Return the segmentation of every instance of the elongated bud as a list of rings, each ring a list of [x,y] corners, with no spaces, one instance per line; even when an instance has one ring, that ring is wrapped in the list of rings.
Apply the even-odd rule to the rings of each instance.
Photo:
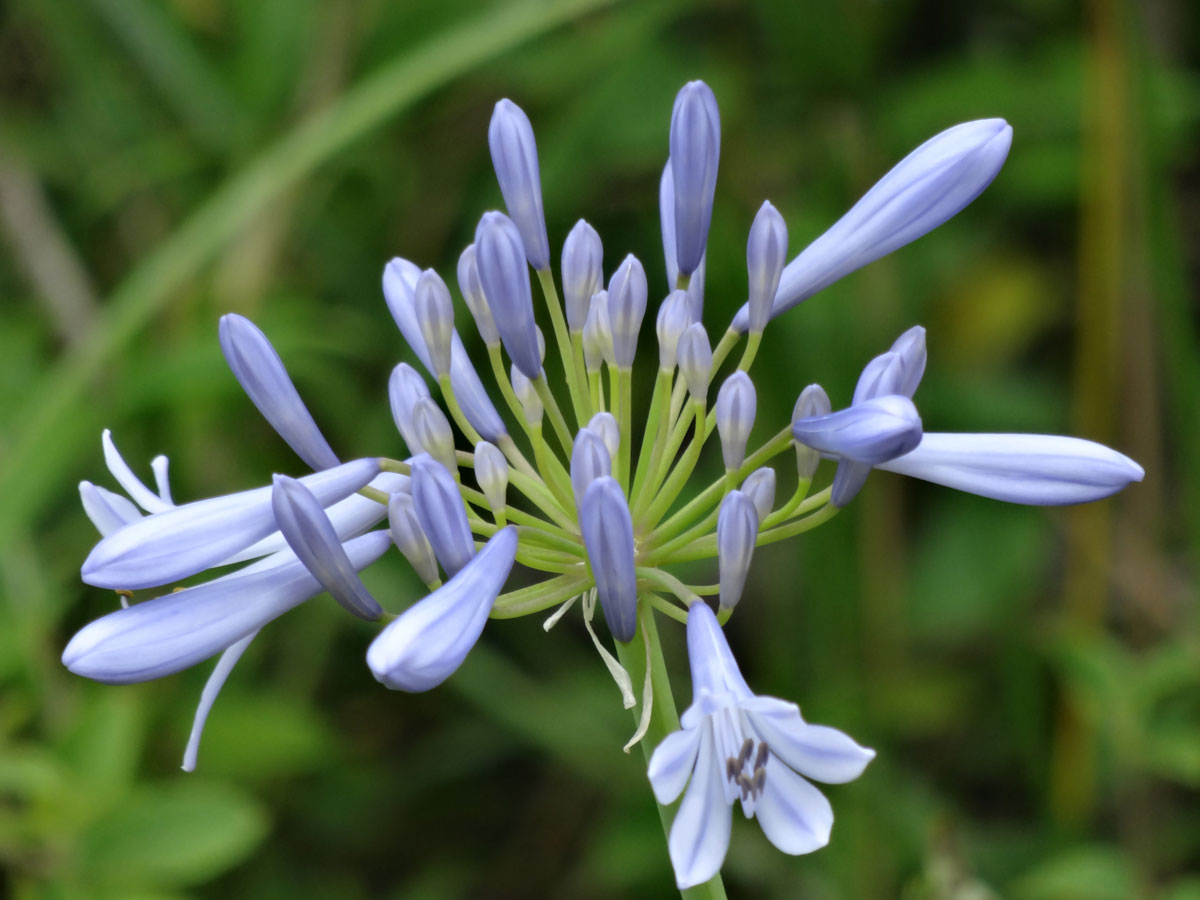
[[[352,614],[369,621],[377,619],[382,613],[382,609],[363,584],[319,501],[300,481],[277,474],[273,482],[272,507],[280,530],[294,553],[327,592]]]
[[[600,477],[591,482],[584,494],[579,513],[581,531],[600,602],[609,628],[615,638],[623,642],[631,641],[636,630],[637,594],[632,520],[629,508],[619,483],[611,477]]]
[[[422,530],[427,537],[439,562],[448,575],[452,576],[465,566],[474,554],[475,550],[464,502],[451,473],[428,454],[421,454],[411,460],[414,509]]]
[[[725,379],[719,391],[716,402],[716,423],[721,441],[724,464],[728,471],[739,468],[744,460],[746,447],[756,414],[756,392],[752,381],[746,372],[738,370]]]
[[[829,415],[797,420],[791,425],[795,439],[820,452],[874,466],[909,452],[920,444],[922,432],[920,417],[910,399],[897,395],[889,395],[871,399]]]
[[[776,490],[776,473],[770,466],[764,466],[754,471],[743,481],[740,490],[753,500],[760,523],[770,513],[774,505]]]
[[[588,422],[587,429],[598,435],[602,439],[611,459],[615,458],[619,447],[620,439],[619,426],[614,416],[607,412],[598,412]]]
[[[568,235],[563,248],[561,269],[566,316],[569,330],[574,333],[582,332],[586,322],[590,300],[594,294],[603,288],[602,256],[603,250],[599,235],[591,225],[582,219],[577,222]]]
[[[390,496],[388,506],[389,531],[394,543],[410,564],[423,583],[430,586],[439,580],[438,565],[432,547],[417,518],[413,498],[404,492],[396,492]]]
[[[595,479],[612,475],[611,456],[602,438],[590,429],[586,428],[578,432],[573,443],[570,465],[570,477],[577,507],[581,505],[587,489]]]
[[[498,212],[489,212],[483,216],[475,233],[476,263],[481,284],[502,342],[512,361],[528,378],[536,378],[541,372],[528,268],[517,228],[508,217]]]
[[[669,159],[660,180],[660,216],[668,291],[677,290],[679,271],[676,259],[675,205],[674,180]],[[702,320],[706,266],[706,254],[689,278],[687,289],[687,293],[690,300],[692,321],[698,322]]]
[[[533,384],[514,364],[511,369],[511,380],[514,392],[522,408],[526,422],[532,426],[541,424],[544,413],[544,405]]]
[[[454,333],[453,309],[449,291],[441,277],[432,269],[426,269],[418,280],[414,292],[415,310],[422,336],[430,356],[431,365],[436,376],[448,375],[450,370],[452,338]]]
[[[543,209],[537,149],[532,126],[524,111],[509,99],[502,99],[496,104],[489,127],[488,140],[494,168],[509,215],[517,227],[530,265],[537,270],[549,269],[550,253]]]
[[[479,638],[491,609],[511,570],[518,544],[516,528],[508,525],[495,534],[471,561],[445,584],[409,608],[379,634],[367,650],[367,663],[376,679],[391,689],[418,692],[434,688],[457,670]]]
[[[720,586],[719,603],[720,609],[733,609],[740,599],[751,563],[758,533],[758,514],[754,501],[741,490],[733,490],[722,501],[718,515],[717,530],[718,561]]]
[[[1061,505],[1088,502],[1107,497],[1144,477],[1144,470],[1135,461],[1105,446],[1079,438],[1036,434],[963,434],[925,433],[916,450],[881,464],[879,468],[1006,502],[1034,505]]]
[[[890,349],[898,358],[899,374],[896,380],[895,393],[911,398],[919,385],[925,369],[927,356],[926,345],[926,333],[924,327],[917,325],[907,330],[896,340]]]
[[[412,419],[414,433],[421,451],[429,454],[451,473],[457,470],[453,431],[447,418],[438,405],[430,398],[421,398],[414,404]]]
[[[660,368],[669,371],[674,369],[677,361],[677,348],[680,336],[687,327],[692,324],[692,303],[686,291],[677,290],[670,293],[660,306],[656,322],[656,331],[659,343],[660,355]]]
[[[913,151],[869,190],[850,211],[785,267],[772,307],[772,317],[779,315],[840,278],[926,234],[952,217],[978,196],[996,176],[1007,155],[1012,139],[1012,129],[1003,119],[987,119],[960,124],[938,134]],[[743,332],[749,326],[749,307],[742,307],[731,326]]]
[[[802,391],[797,400],[792,415],[792,424],[801,419],[821,417],[831,414],[832,408],[828,395],[820,385],[810,384]],[[797,467],[799,479],[811,480],[819,465],[820,453],[797,441],[796,446]]]
[[[685,329],[677,345],[677,360],[680,372],[687,384],[689,393],[694,401],[706,402],[708,384],[712,369],[712,352],[708,337],[703,325],[697,322]]]
[[[608,314],[612,330],[614,363],[620,368],[631,368],[635,357],[637,341],[646,307],[648,290],[645,272],[641,263],[630,253],[610,279],[608,289]]]
[[[457,278],[461,294],[476,325],[477,330],[485,345],[491,347],[500,343],[499,335],[479,279],[476,257],[475,245],[472,243],[466,247],[460,256],[457,265]]]
[[[492,403],[456,331],[452,336],[450,378],[453,390],[464,415],[470,423],[485,439],[496,440],[507,433],[505,425]],[[422,335],[415,311],[414,290],[422,271],[407,259],[395,258],[384,268],[383,289],[389,310],[405,340],[427,370],[434,372],[429,351]]]
[[[474,449],[474,458],[476,479],[491,509],[498,512],[506,508],[506,495],[509,478],[508,462],[498,447],[487,442],[478,442]]]
[[[670,151],[675,201],[676,259],[680,272],[688,276],[694,272],[704,254],[711,219],[720,148],[720,120],[715,97],[709,87],[700,80],[685,84],[677,96],[672,114],[670,130]]]
[[[81,567],[82,581],[98,587],[135,590],[175,582],[221,563],[278,529],[272,509],[272,487],[268,487],[192,502],[141,518],[98,542]],[[350,462],[300,479],[322,506],[330,506],[360,489],[380,473],[378,459],[364,459]]]
[[[309,598],[321,592],[322,586],[289,549],[222,578],[153,598],[113,612],[85,626],[73,637],[64,651],[61,662],[76,674],[106,683],[122,684],[141,682],[176,673],[218,653]],[[392,543],[385,532],[375,531],[348,541],[344,547],[354,569],[360,570],[378,559]]]
[[[899,354],[889,351],[870,360],[859,377],[852,400],[852,405],[856,405],[868,400],[883,396],[900,395],[904,377],[903,360]]]
[[[263,332],[247,319],[237,314],[227,314],[220,319],[219,340],[227,362],[242,388],[267,421],[302,460],[316,471],[338,466],[339,461],[316,424],[287,373],[281,359]]]
[[[601,364],[613,361],[613,335],[608,309],[608,295],[606,291],[601,291],[592,296],[583,333],[583,341],[585,360],[585,366],[589,372],[599,371]]]
[[[394,422],[411,454],[422,453],[425,449],[420,442],[413,421],[413,411],[417,402],[423,399],[432,399],[429,390],[420,374],[406,363],[400,363],[393,370],[389,380],[389,401]]]
[[[747,245],[749,331],[761,334],[770,319],[772,304],[777,291],[787,254],[788,234],[786,224],[777,209],[769,201],[763,203],[752,224]]]

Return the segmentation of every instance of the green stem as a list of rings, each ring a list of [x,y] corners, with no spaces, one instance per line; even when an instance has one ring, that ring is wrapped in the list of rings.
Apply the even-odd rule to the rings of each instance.
[[[588,414],[587,394],[582,377],[583,371],[581,345],[577,356],[568,332],[551,271],[546,269],[537,271],[537,276],[550,314],[556,341],[564,368],[567,385],[577,425],[581,427],[585,424]]]
[[[647,766],[654,750],[665,737],[679,729],[679,722],[653,611],[653,605],[648,597],[641,597],[638,606],[639,633],[628,643],[616,642],[619,661],[629,674],[634,685],[641,685],[645,679],[647,648],[649,657],[653,704],[648,730],[640,743]],[[704,884],[681,891],[682,900],[725,900],[726,894],[719,874]],[[673,814],[668,806],[656,803],[665,838],[669,837]],[[634,721],[638,721],[641,710],[634,710]]]

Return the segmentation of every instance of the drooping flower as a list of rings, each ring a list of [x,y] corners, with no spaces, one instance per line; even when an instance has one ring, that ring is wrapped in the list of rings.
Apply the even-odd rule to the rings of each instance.
[[[698,601],[688,610],[687,639],[693,686],[693,702],[681,717],[681,730],[668,735],[655,750],[647,772],[656,797],[661,804],[669,804],[687,789],[669,833],[669,852],[680,890],[708,881],[720,870],[729,844],[733,802],[740,801],[745,817],[756,817],[767,838],[783,852],[795,855],[810,852],[828,844],[834,813],[825,797],[808,779],[829,783],[846,783],[858,777],[875,754],[836,729],[805,723],[796,704],[754,694],[744,680],[712,610]]]

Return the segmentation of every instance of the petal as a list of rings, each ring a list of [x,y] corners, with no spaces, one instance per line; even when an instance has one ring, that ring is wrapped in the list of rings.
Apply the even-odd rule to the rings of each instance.
[[[222,578],[168,594],[115,611],[87,625],[74,636],[63,653],[62,661],[73,673],[106,683],[132,683],[154,679],[182,670],[221,651],[278,616],[321,591],[320,584],[290,551],[285,551]],[[392,544],[387,533],[380,530],[348,541],[345,548],[356,568],[362,568],[376,560]]]
[[[85,481],[79,484],[80,498],[86,514],[103,537],[107,537],[129,524],[144,516],[129,499]]]
[[[662,740],[651,756],[647,773],[658,803],[665,805],[674,801],[683,790],[695,766],[703,729],[693,728],[672,732]]]
[[[805,776],[826,783],[845,783],[856,779],[875,756],[875,751],[859,745],[845,733],[830,727],[805,723],[796,704],[760,696],[750,703],[741,704],[760,740],[767,744],[771,752],[792,769]]]
[[[926,433],[917,448],[908,454],[881,464],[879,468],[1007,502],[1035,505],[1061,505],[1088,502],[1109,496],[1144,477],[1144,470],[1133,460],[1101,444],[1073,437],[1026,434],[966,434]]]
[[[191,730],[185,750],[182,766],[183,771],[190,772],[195,771],[200,741],[209,713],[229,675],[259,631],[255,630],[230,646],[223,652],[217,664],[206,683],[195,713]]]
[[[427,691],[438,685],[456,671],[479,638],[492,606],[512,567],[518,542],[516,528],[508,525],[490,539],[468,564],[445,584],[418,602],[389,625],[371,644],[367,652],[367,663],[377,680],[392,689],[413,692]]]
[[[112,439],[111,430],[105,429],[102,433],[102,445],[106,464],[110,472],[120,485],[132,499],[148,513],[163,512],[173,508],[173,504],[168,502],[151,490],[134,474],[117,449]]]
[[[227,560],[277,529],[271,505],[271,486],[185,504],[145,517],[100,541],[82,565],[82,580],[95,586],[116,589],[138,589],[165,584],[185,578]],[[360,489],[378,474],[379,464],[377,459],[360,459],[300,479],[323,505],[330,505]]]
[[[826,416],[798,419],[792,423],[792,433],[796,440],[819,452],[871,465],[876,465],[909,452],[920,443],[922,430],[921,420],[910,399],[899,395],[888,395],[870,399]]]
[[[587,489],[580,504],[579,520],[590,568],[609,629],[617,640],[628,643],[636,632],[637,592],[635,565],[635,548],[631,514],[623,492],[618,482],[609,475],[594,479]]]
[[[668,841],[669,852],[678,887],[683,890],[710,880],[720,869],[727,852],[731,829],[732,811],[724,796],[722,767],[715,758],[715,749],[709,723],[702,725],[697,760],[693,777],[672,825]]]
[[[742,676],[714,612],[704,602],[696,602],[689,607],[687,627],[687,644],[693,684],[693,696],[731,694],[740,701],[754,697]]]
[[[828,843],[833,822],[833,813],[829,802],[819,790],[772,755],[768,759],[763,793],[757,800],[755,815],[765,835],[780,850],[793,856],[818,850]]]

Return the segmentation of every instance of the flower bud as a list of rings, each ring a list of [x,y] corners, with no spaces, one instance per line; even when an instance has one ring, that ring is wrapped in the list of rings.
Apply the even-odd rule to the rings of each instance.
[[[421,398],[413,406],[412,422],[415,437],[421,452],[428,453],[452,474],[456,471],[457,467],[453,432],[449,422],[439,406],[430,398]]]
[[[475,246],[473,242],[465,248],[459,258],[457,266],[457,276],[460,290],[481,338],[489,348],[500,344],[499,335],[479,279]]]
[[[668,291],[675,290],[678,286],[679,269],[676,260],[675,206],[674,181],[669,159],[660,180],[660,215]],[[700,262],[688,281],[687,292],[691,306],[691,321],[698,322],[702,320],[706,266],[706,255],[701,257]]]
[[[299,395],[278,354],[260,329],[241,315],[229,314],[220,318],[219,339],[226,360],[242,388],[267,421],[303,461],[316,471],[337,466],[339,462]]]
[[[611,477],[600,477],[593,481],[584,494],[579,511],[580,527],[597,592],[609,629],[617,640],[628,643],[636,632],[637,598],[633,530],[630,511],[619,483]]]
[[[419,278],[414,290],[414,307],[421,333],[429,354],[432,368],[436,377],[448,375],[450,371],[454,323],[452,303],[449,291],[441,277],[432,269],[426,269]]]
[[[708,384],[712,369],[712,352],[707,333],[701,323],[697,322],[686,328],[680,337],[677,347],[677,363],[693,400],[701,403],[706,402]]]
[[[587,489],[596,478],[612,475],[611,456],[602,438],[586,427],[578,432],[573,443],[570,465],[570,477],[577,508],[581,503]]]
[[[514,364],[511,368],[511,380],[514,392],[523,410],[526,422],[532,426],[540,425],[544,412],[544,405],[533,384]]]
[[[423,583],[430,586],[439,580],[438,564],[430,542],[421,527],[415,511],[413,498],[405,492],[396,492],[390,496],[388,508],[389,531],[395,545],[410,564]]]
[[[453,390],[464,415],[469,422],[485,439],[496,440],[507,434],[505,425],[492,403],[456,331],[452,337],[450,377]],[[384,268],[383,289],[389,310],[405,340],[427,370],[433,372],[429,350],[425,344],[415,312],[414,293],[421,270],[407,259],[395,258]]]
[[[451,473],[428,454],[420,454],[411,460],[411,482],[415,513],[422,530],[427,537],[439,562],[448,575],[452,576],[465,566],[475,553],[474,544],[463,499]]]
[[[729,376],[723,383],[718,393],[716,404],[716,425],[721,441],[724,464],[727,471],[739,468],[744,460],[746,447],[756,414],[756,392],[752,381],[746,372],[739,370]]]
[[[487,442],[480,442],[475,445],[474,452],[475,476],[481,490],[484,494],[491,509],[496,512],[506,509],[506,494],[509,477],[508,463],[502,452],[494,445]]]
[[[475,232],[476,262],[480,281],[503,345],[514,363],[530,378],[536,378],[541,372],[528,267],[517,228],[507,216],[498,212],[488,212],[482,218]]]
[[[603,252],[601,240],[594,228],[581,218],[568,235],[563,247],[561,271],[566,315],[569,330],[573,333],[581,333],[587,320],[588,306],[593,295],[603,288],[602,258]]]
[[[637,340],[646,309],[648,289],[645,272],[641,262],[629,253],[608,282],[608,314],[613,336],[613,357],[617,367],[626,369],[632,366],[636,353]]]
[[[802,391],[794,407],[792,418],[793,425],[799,419],[819,417],[829,415],[832,410],[831,403],[826,392],[820,385],[810,384]],[[803,480],[811,480],[819,465],[820,453],[797,441],[796,449],[798,476]]]
[[[846,275],[920,237],[944,223],[976,198],[996,176],[1008,153],[1013,130],[1003,119],[987,119],[960,124],[940,133],[915,149],[868,191],[851,210],[785,267],[772,305],[771,316],[777,316]],[[744,332],[749,324],[749,306],[742,306],[731,327]]]
[[[601,438],[611,458],[615,458],[619,447],[620,439],[619,426],[614,416],[607,412],[597,412],[589,421],[586,427]]]
[[[773,509],[776,491],[776,474],[773,468],[765,466],[754,471],[743,481],[740,490],[752,499],[756,508],[759,522],[766,518]]]
[[[772,306],[786,258],[788,238],[787,226],[781,215],[770,202],[764,202],[755,218],[750,231],[747,247],[749,330],[755,333],[761,333],[770,319]]]
[[[508,526],[495,534],[472,560],[445,584],[412,606],[386,627],[371,644],[367,652],[367,663],[376,679],[391,689],[418,692],[432,689],[454,673],[478,640],[493,605],[511,570],[518,544],[516,527]]]
[[[699,80],[685,84],[677,96],[672,114],[669,141],[675,201],[676,261],[681,273],[688,275],[694,272],[704,254],[711,219],[720,147],[720,123],[716,100],[708,86]]]
[[[494,168],[509,215],[517,228],[530,265],[536,270],[547,270],[550,264],[549,246],[543,210],[537,149],[532,126],[524,111],[510,100],[502,99],[496,104],[489,127],[488,140]]]
[[[925,369],[927,355],[925,329],[921,326],[914,326],[902,334],[892,345],[891,351],[898,356],[899,374],[897,380],[895,393],[911,398],[919,385]]]
[[[733,490],[723,498],[718,515],[717,530],[717,542],[720,590],[719,595],[719,605],[721,609],[733,609],[740,599],[751,563],[757,538],[759,519],[754,501],[741,490]]]
[[[590,372],[597,372],[605,361],[612,365],[613,355],[613,335],[608,309],[608,295],[606,291],[598,291],[591,299],[583,332],[583,345],[586,369]]]
[[[888,395],[867,400],[843,410],[821,417],[800,419],[792,423],[792,431],[796,440],[819,452],[873,466],[909,452],[920,443],[922,431],[920,417],[910,399],[897,395]]]
[[[394,422],[411,454],[423,452],[425,448],[421,445],[413,423],[413,410],[417,402],[422,399],[432,399],[423,377],[406,363],[400,363],[393,370],[389,380],[389,401]]]
[[[679,339],[683,332],[693,321],[691,316],[692,304],[686,291],[675,290],[671,292],[660,306],[656,322],[656,330],[660,351],[660,368],[667,371],[673,370],[677,361],[677,348]]]
[[[383,611],[364,585],[319,501],[300,481],[281,475],[275,475],[272,490],[272,508],[279,528],[291,549],[308,570],[334,599],[352,614],[369,621],[379,618]]]

